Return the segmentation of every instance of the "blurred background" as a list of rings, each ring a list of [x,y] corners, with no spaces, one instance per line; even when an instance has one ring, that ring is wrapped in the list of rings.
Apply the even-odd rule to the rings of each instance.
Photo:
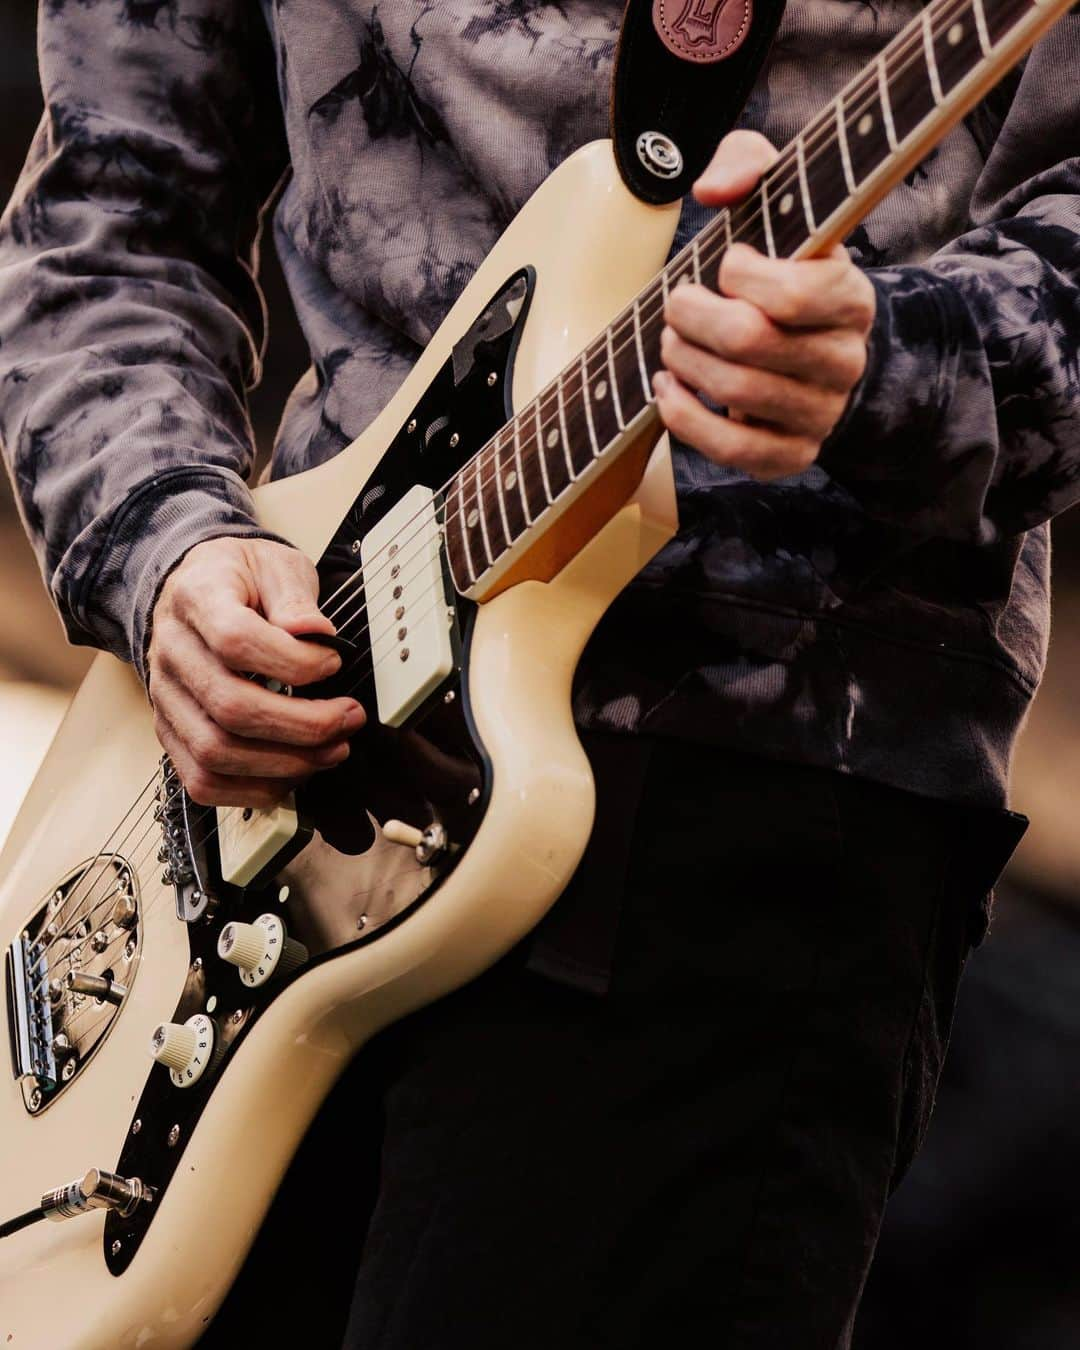
[[[1073,1350],[1080,1345],[1080,1282],[1076,1272],[1080,1233],[1080,1171],[1076,1141],[1080,1125],[1080,701],[1074,695],[1074,674],[1080,667],[1080,511],[1055,523],[1054,629],[1048,674],[1023,739],[1016,769],[1013,806],[1032,817],[1032,825],[999,890],[990,937],[972,958],[960,999],[952,1045],[930,1135],[918,1162],[893,1199],[855,1337],[856,1350],[907,1350],[911,1345],[954,1350]],[[92,654],[65,645],[4,477],[0,483],[0,839]],[[34,4],[3,1],[0,24],[0,204],[9,197],[40,113],[34,46]],[[267,452],[284,398],[306,363],[305,351],[271,250],[266,249],[262,270],[272,321],[264,382],[252,401],[259,443]]]

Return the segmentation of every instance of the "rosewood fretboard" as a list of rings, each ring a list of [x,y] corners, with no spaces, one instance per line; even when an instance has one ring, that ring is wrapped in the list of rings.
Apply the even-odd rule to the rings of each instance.
[[[447,486],[445,500],[446,548],[454,582],[460,593],[470,592],[508,557],[532,526],[540,529],[588,468],[627,445],[627,433],[652,405],[651,378],[658,369],[664,303],[671,288],[686,279],[717,289],[719,263],[732,241],[746,242],[772,257],[808,256],[847,234],[873,203],[965,113],[1068,6],[1063,0],[933,0],[786,148],[746,201],[720,213],[548,387],[510,421]]]

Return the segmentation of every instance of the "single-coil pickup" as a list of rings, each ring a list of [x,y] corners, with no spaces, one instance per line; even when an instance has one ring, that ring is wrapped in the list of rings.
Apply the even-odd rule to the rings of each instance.
[[[432,489],[418,484],[402,498],[363,539],[360,555],[379,721],[388,726],[401,726],[453,671],[452,615],[448,607],[441,558],[441,539]]]

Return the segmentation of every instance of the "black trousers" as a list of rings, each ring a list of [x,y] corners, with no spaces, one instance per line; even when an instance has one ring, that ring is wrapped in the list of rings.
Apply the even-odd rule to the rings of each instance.
[[[608,991],[602,996],[555,982],[529,969],[527,945],[462,991],[392,1027],[362,1053],[313,1130],[248,1266],[203,1345],[264,1342],[378,1350],[566,1350],[704,1344],[738,1350],[834,1350],[847,1345],[889,1192],[906,1169],[926,1128],[964,960],[979,926],[977,896],[956,862],[956,819],[951,807],[831,772],[665,743],[654,749],[637,813]],[[356,1276],[344,1330],[345,1291]],[[326,1206],[337,1180],[343,1201]]]

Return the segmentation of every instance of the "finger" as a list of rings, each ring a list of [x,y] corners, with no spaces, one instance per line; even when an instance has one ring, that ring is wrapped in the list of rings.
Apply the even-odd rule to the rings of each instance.
[[[182,684],[218,725],[237,735],[288,745],[314,748],[356,733],[367,721],[362,706],[352,698],[317,699],[295,698],[266,689],[262,684],[234,673],[215,655],[196,633],[179,625],[155,655],[161,672]]]
[[[672,289],[665,308],[665,320],[684,339],[732,361],[785,374],[848,393],[862,374],[867,359],[865,339],[848,329],[784,330],[758,308],[745,300],[715,295],[702,286],[689,284]]]
[[[778,324],[786,327],[807,328],[843,327],[853,329],[864,337],[869,331],[874,317],[876,294],[870,281],[851,261],[842,249],[819,259],[797,260],[771,259],[745,244],[734,244],[725,255],[719,268],[719,286],[724,295],[752,303]]]
[[[294,686],[301,686],[328,678],[340,669],[341,661],[337,653],[317,643],[305,641],[291,635],[250,608],[226,601],[218,603],[201,596],[197,602],[185,604],[179,612],[210,649],[232,670],[247,673],[251,672]]]
[[[759,479],[772,479],[801,473],[815,460],[819,446],[815,440],[778,431],[773,428],[736,423],[705,408],[697,397],[668,372],[662,370],[654,378],[658,410],[665,424],[672,433],[716,463],[740,469]]]
[[[778,157],[778,152],[764,136],[756,132],[737,129],[723,138],[709,165],[693,187],[694,196],[703,204],[717,206],[742,199],[755,185],[763,173]]]
[[[228,806],[268,809],[278,804],[296,786],[292,782],[280,779],[232,778],[202,770],[193,760],[187,748],[167,719],[159,713],[155,713],[155,731],[173,766],[188,793],[197,804],[207,807]]]
[[[692,391],[703,393],[715,403],[724,407],[730,419],[750,417],[768,422],[790,432],[823,439],[842,415],[846,400],[842,394],[786,376],[731,362],[684,340],[669,327],[665,327],[661,336],[661,351],[665,367]]]
[[[223,777],[253,777],[271,779],[302,779],[317,771],[343,762],[349,755],[349,745],[343,740],[318,748],[302,748],[238,736],[218,726],[182,684],[165,675],[156,686],[157,707],[187,751],[189,760],[201,771]]]
[[[252,561],[261,609],[268,621],[291,634],[320,633],[331,635],[335,632],[334,624],[318,607],[319,577],[311,560],[298,550],[276,545],[264,546],[252,551]]]

